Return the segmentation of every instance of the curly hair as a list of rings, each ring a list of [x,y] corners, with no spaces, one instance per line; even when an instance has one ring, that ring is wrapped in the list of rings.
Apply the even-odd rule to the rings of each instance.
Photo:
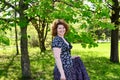
[[[52,23],[51,28],[52,26],[52,36],[56,36],[57,34],[57,29],[58,25],[63,25],[64,26],[66,30],[65,34],[68,32],[69,28],[68,24],[62,19],[55,19]]]

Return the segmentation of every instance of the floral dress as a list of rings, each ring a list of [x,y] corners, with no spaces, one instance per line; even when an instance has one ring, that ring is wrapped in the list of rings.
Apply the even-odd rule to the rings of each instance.
[[[82,62],[79,57],[78,57],[74,59],[73,60],[70,53],[72,53],[70,51],[72,47],[70,43],[69,44],[69,45],[65,43],[63,39],[61,37],[57,36],[53,39],[52,44],[52,48],[56,47],[61,48],[61,55],[60,56],[63,68],[66,78],[66,80],[89,80],[89,78],[85,68]],[[55,63],[54,72],[54,80],[60,80],[60,76],[61,76],[59,71]],[[82,65],[82,66],[80,65],[81,63]],[[79,67],[81,66],[81,68]],[[80,69],[82,68],[82,70]],[[81,71],[83,70],[83,72]]]

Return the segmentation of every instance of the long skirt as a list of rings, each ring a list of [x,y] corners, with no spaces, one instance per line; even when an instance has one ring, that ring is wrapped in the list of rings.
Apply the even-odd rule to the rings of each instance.
[[[71,73],[71,76],[66,76],[66,80],[90,80],[90,79],[87,72],[85,67],[81,59],[79,58],[81,57],[77,57],[73,59],[72,58],[73,63],[73,67],[74,71],[73,69],[74,73]],[[53,75],[54,73],[54,80],[60,80],[60,73],[57,67],[55,67],[54,70]],[[66,73],[66,72],[65,71],[65,73]],[[69,77],[69,78],[68,79],[68,77]]]

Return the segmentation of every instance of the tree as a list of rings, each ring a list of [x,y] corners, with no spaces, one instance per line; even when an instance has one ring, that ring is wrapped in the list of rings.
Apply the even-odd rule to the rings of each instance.
[[[52,6],[52,1],[50,0],[46,1],[37,1],[33,3],[31,3],[31,7],[26,11],[27,14],[30,18],[32,24],[37,32],[38,36],[39,43],[40,51],[43,52],[46,50],[45,45],[45,41],[47,36],[48,28],[49,23],[51,19],[50,20],[50,15],[53,9]]]
[[[17,32],[16,20],[17,14],[15,9],[14,15],[15,13],[15,37],[16,49],[16,55],[20,54],[19,53],[18,44],[18,35],[17,34],[18,30]],[[16,0],[15,1],[15,7],[16,5]]]
[[[27,4],[24,0],[20,0],[19,3],[19,11],[18,9],[20,17],[19,18],[19,22],[21,33],[21,38],[20,42],[21,48],[21,60],[22,74],[23,78],[29,79],[30,78],[31,78],[30,63],[28,52],[28,45],[27,30],[27,26],[29,22],[29,19],[28,18],[24,13],[25,10],[28,9],[28,2]]]
[[[120,11],[120,8],[118,0],[111,0],[113,1],[113,5],[111,6],[112,8],[111,23],[114,23],[115,25],[115,30],[112,30],[111,33],[111,50],[110,61],[118,63],[119,62],[119,58],[118,45],[118,38],[119,40],[118,35],[119,31],[119,27],[120,21],[119,23],[120,13],[119,15]]]
[[[16,11],[19,15],[18,19],[17,20],[20,27],[21,33],[21,38],[20,43],[21,49],[20,47],[21,51],[21,60],[22,74],[22,78],[28,79],[31,78],[30,62],[28,52],[28,47],[27,43],[28,45],[27,38],[27,26],[29,22],[29,20],[27,16],[24,16],[27,14],[24,13],[27,8],[28,10],[28,3],[26,1],[22,0],[19,1],[17,5],[17,6],[12,5],[14,4],[14,1],[12,0],[13,1],[8,1],[8,2],[4,0],[0,1],[1,4],[2,2],[2,8],[1,8],[3,12],[7,13],[4,15],[7,15],[11,18],[3,18],[2,16],[1,20],[4,21],[6,21],[10,23],[8,24],[13,23],[14,25],[13,21],[15,21],[12,17],[12,16],[9,11],[7,11],[5,10],[12,8],[10,9]]]
[[[103,0],[98,1],[99,3],[98,5],[96,0],[90,0],[95,6],[96,4],[95,10],[96,8],[97,14],[95,17],[96,19],[101,20],[103,20],[101,21],[94,21],[94,24],[96,24],[96,22],[97,22],[98,25],[103,28],[107,28],[111,30],[111,50],[110,57],[110,61],[115,62],[119,62],[118,46],[118,39],[119,25],[120,24],[119,20],[120,14],[119,16],[120,10],[120,8],[118,0],[111,0],[109,1],[105,0],[105,2],[101,1]],[[111,25],[110,22],[107,22],[103,21],[104,20],[108,20],[109,21],[110,18],[111,22]],[[104,7],[101,6],[104,5]]]

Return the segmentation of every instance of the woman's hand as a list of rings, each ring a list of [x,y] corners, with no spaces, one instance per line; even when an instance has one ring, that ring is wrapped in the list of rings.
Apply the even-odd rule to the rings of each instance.
[[[74,58],[78,57],[80,56],[72,56],[72,59],[76,59]]]
[[[65,75],[61,75],[61,76],[60,80],[66,80],[66,79]]]

